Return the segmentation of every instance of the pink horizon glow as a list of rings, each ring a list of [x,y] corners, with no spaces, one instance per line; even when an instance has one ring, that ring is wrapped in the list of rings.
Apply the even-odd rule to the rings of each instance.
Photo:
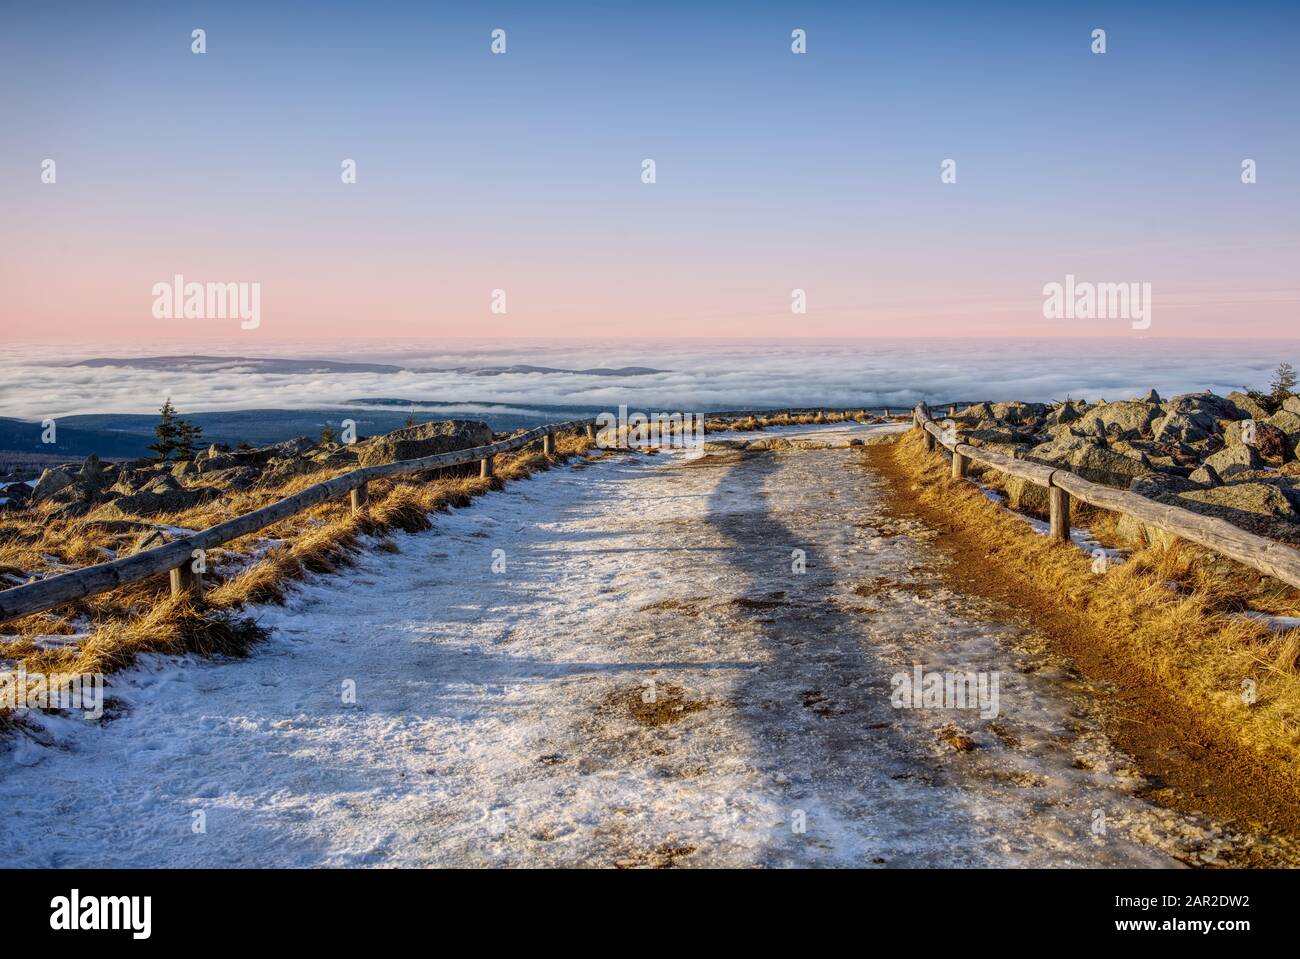
[[[1138,331],[1124,319],[1048,320],[1042,315],[1042,297],[1020,290],[944,297],[937,284],[911,296],[902,288],[881,288],[869,299],[857,290],[806,283],[808,313],[792,314],[789,303],[794,283],[765,282],[744,288],[732,277],[715,287],[703,282],[652,284],[624,275],[569,287],[525,277],[516,283],[472,283],[468,266],[457,283],[431,291],[418,277],[398,273],[384,282],[360,268],[315,274],[305,265],[280,264],[278,269],[180,270],[187,281],[260,282],[260,326],[242,331],[238,319],[155,319],[151,313],[153,284],[171,281],[172,273],[119,268],[58,285],[50,268],[24,269],[12,276],[12,260],[3,281],[8,289],[3,341],[49,340],[146,342],[164,352],[168,343],[227,340],[250,349],[279,342],[446,338],[501,339],[541,338],[844,339],[894,337],[995,338],[1077,338],[1108,337],[1280,339],[1298,335],[1296,292],[1168,289],[1153,281],[1153,315],[1150,329]],[[506,290],[507,314],[490,312],[492,289]]]

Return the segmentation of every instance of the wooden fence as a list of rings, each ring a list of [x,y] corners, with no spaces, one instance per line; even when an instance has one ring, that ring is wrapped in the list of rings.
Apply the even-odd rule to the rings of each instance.
[[[60,574],[32,583],[0,591],[0,621],[36,612],[168,572],[173,593],[201,594],[202,583],[191,567],[195,551],[210,549],[262,529],[316,505],[349,494],[353,512],[364,510],[369,500],[368,485],[372,480],[479,462],[482,477],[493,476],[493,456],[522,448],[541,439],[544,453],[552,453],[555,433],[585,428],[589,440],[596,441],[596,418],[592,418],[542,426],[491,445],[359,469],[310,487],[260,509],[158,547],[124,558]],[[776,410],[706,414],[719,417],[813,413],[825,410]]]
[[[200,578],[190,570],[195,550],[207,550],[262,529],[316,505],[349,494],[353,512],[363,511],[368,503],[368,484],[373,480],[480,462],[480,476],[493,476],[493,457],[541,441],[544,453],[553,453],[555,433],[585,429],[589,440],[596,441],[594,418],[545,425],[490,445],[358,469],[310,487],[267,506],[158,547],[124,558],[60,574],[32,583],[0,591],[0,621],[40,611],[169,571],[172,593],[201,591]]]
[[[124,558],[56,575],[38,581],[0,591],[0,621],[40,611],[169,572],[172,593],[201,594],[201,579],[191,570],[195,550],[207,550],[262,529],[316,505],[349,494],[353,513],[366,509],[370,481],[479,462],[482,477],[492,476],[494,455],[519,449],[541,439],[544,453],[553,453],[555,433],[585,429],[589,440],[596,441],[596,418],[545,425],[490,445],[409,460],[358,469],[310,487],[260,509],[158,547]],[[826,409],[730,411],[703,415],[707,418],[816,414]],[[836,412],[850,413],[863,410],[857,408]]]
[[[914,426],[924,430],[927,449],[933,450],[939,444],[952,453],[951,474],[954,478],[965,477],[971,460],[999,472],[1018,477],[1048,489],[1050,535],[1057,540],[1068,540],[1070,527],[1070,504],[1072,497],[1093,506],[1127,515],[1144,524],[1197,544],[1300,589],[1300,550],[1248,532],[1220,518],[1208,516],[1180,507],[1154,501],[1136,493],[1091,482],[1067,471],[960,443],[955,431],[946,431],[934,422],[923,403],[914,409]]]
[[[196,549],[205,551],[260,530],[321,503],[348,495],[353,513],[364,510],[368,502],[368,485],[371,481],[480,462],[480,476],[493,476],[493,457],[541,441],[544,453],[553,453],[555,433],[585,429],[589,441],[596,441],[596,420],[592,418],[545,425],[490,445],[358,469],[315,485],[262,508],[133,556],[59,574],[0,592],[0,621],[41,611],[168,572],[173,593],[201,594],[202,582],[191,566]],[[785,415],[846,414],[896,409],[881,406],[838,409],[817,408],[728,411],[700,414],[705,418],[771,417]],[[965,455],[1032,479],[1051,488],[1051,469],[965,448]],[[1217,523],[1243,537],[1273,546],[1287,554],[1280,573],[1253,560],[1242,560],[1300,586],[1300,560],[1293,551],[1247,534],[1224,522],[1200,518],[1203,522]],[[1053,516],[1063,515],[1068,530],[1068,500],[1055,489]],[[1132,496],[1071,477],[1072,481],[1099,490],[1095,497]],[[1081,490],[1077,495],[1090,503],[1089,493]],[[1137,497],[1139,501],[1159,510],[1158,505]],[[913,420],[918,422],[922,407],[918,407]],[[1063,479],[1059,488],[1071,489]],[[954,463],[966,461],[954,456]]]

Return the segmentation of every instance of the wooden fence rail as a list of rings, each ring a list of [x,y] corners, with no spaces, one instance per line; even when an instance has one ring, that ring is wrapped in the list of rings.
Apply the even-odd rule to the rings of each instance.
[[[207,550],[259,530],[319,504],[349,495],[354,512],[365,508],[368,501],[368,484],[373,480],[480,462],[482,475],[492,476],[492,459],[496,454],[517,450],[541,439],[545,453],[553,452],[555,433],[586,428],[588,439],[595,439],[594,418],[541,426],[493,444],[358,469],[307,488],[267,506],[158,547],[124,558],[57,575],[32,583],[0,591],[0,621],[40,611],[169,571],[173,592],[196,589],[197,581],[190,568],[195,550]]]
[[[1088,481],[1068,471],[1014,458],[959,442],[955,431],[947,431],[934,422],[923,403],[914,409],[914,424],[925,431],[927,449],[941,445],[953,454],[953,476],[965,475],[966,463],[974,461],[1000,472],[1027,480],[1049,490],[1049,517],[1052,537],[1061,540],[1069,540],[1069,501],[1074,498],[1093,506],[1130,516],[1143,524],[1195,543],[1300,589],[1300,550],[1249,532],[1225,520],[1149,499],[1132,491],[1119,489]]]

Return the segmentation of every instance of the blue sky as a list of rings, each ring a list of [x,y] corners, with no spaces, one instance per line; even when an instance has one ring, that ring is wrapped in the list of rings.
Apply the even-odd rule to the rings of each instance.
[[[376,333],[448,335],[475,321],[487,288],[510,287],[520,305],[501,333],[581,335],[627,318],[637,336],[658,322],[666,332],[789,334],[788,293],[793,285],[810,290],[809,333],[870,334],[920,316],[928,327],[955,328],[962,316],[986,316],[978,332],[1015,335],[1032,322],[1038,288],[1065,273],[1152,281],[1183,314],[1162,334],[1223,335],[1222,322],[1259,337],[1283,334],[1297,299],[1299,4],[1109,4],[1090,3],[770,4],[130,4],[11,5],[0,44],[7,135],[0,147],[0,198],[12,214],[1,229],[19,311],[31,311],[70,272],[69,307],[49,315],[49,332],[83,333],[96,322],[144,334],[139,289],[177,269],[225,278],[257,275],[280,310],[267,336],[347,335],[359,308],[372,308]],[[34,171],[44,156],[59,159],[58,191],[42,190]],[[1258,159],[1261,182],[1244,189],[1237,176],[1243,156]],[[359,162],[358,189],[339,189],[341,158]],[[648,190],[636,180],[642,157],[655,158],[659,182]],[[941,188],[937,165],[956,158],[959,183]],[[489,54],[489,30],[507,30],[508,55]],[[790,54],[790,30],[807,30],[808,54]],[[207,54],[190,53],[192,28],[207,30]],[[1092,28],[1107,30],[1107,53],[1089,52]]]

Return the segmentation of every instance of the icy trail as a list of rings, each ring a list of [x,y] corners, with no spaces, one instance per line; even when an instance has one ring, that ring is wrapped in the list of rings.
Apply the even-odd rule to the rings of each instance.
[[[1138,777],[1100,733],[1079,686],[1028,632],[993,620],[976,601],[939,588],[928,530],[882,515],[875,480],[852,449],[713,456],[690,464],[678,455],[612,457],[517,482],[435,522],[434,531],[396,538],[400,554],[368,551],[355,569],[302,586],[285,607],[255,611],[274,637],[244,662],[155,662],[116,680],[110,689],[126,706],[118,719],[95,726],[69,719],[51,725],[54,747],[19,740],[0,755],[0,866],[623,865],[1167,865],[1214,857],[1226,843],[1217,829],[1135,799]],[[984,720],[973,710],[892,708],[890,676],[917,664],[932,670],[998,671],[1001,715]],[[958,752],[940,734],[945,726],[969,736],[977,748]],[[344,681],[356,683],[357,705],[342,702]],[[806,572],[794,571],[793,550],[805,551]],[[192,830],[197,811],[206,816],[206,832]]]

